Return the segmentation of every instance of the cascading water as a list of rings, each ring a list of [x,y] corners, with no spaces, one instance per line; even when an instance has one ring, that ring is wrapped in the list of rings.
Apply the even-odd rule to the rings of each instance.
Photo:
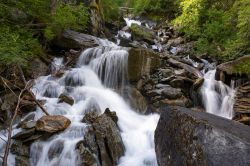
[[[202,95],[203,103],[207,112],[210,113],[214,114],[218,116],[221,116],[225,118],[232,119],[233,115],[233,111],[234,97],[235,91],[233,87],[234,86],[230,87],[224,84],[223,82],[215,80],[215,76],[216,70],[210,70],[205,74],[204,78],[204,82],[202,87],[201,90]]]
[[[65,166],[79,165],[80,162],[75,147],[78,142],[84,138],[84,135],[87,131],[87,124],[81,122],[85,114],[90,111],[95,107],[101,114],[107,108],[116,112],[119,119],[118,123],[126,151],[124,156],[120,160],[118,165],[125,166],[139,166],[148,165],[153,166],[157,165],[154,147],[154,133],[159,117],[157,114],[147,115],[141,115],[133,111],[120,95],[112,89],[121,88],[127,84],[127,67],[128,51],[124,48],[112,45],[111,47],[104,47],[100,46],[95,48],[90,48],[84,51],[78,60],[77,67],[66,72],[62,78],[57,78],[51,75],[38,78],[32,90],[36,96],[37,99],[46,101],[44,106],[50,115],[63,115],[71,120],[71,125],[64,132],[55,135],[44,141],[40,140],[35,142],[31,145],[30,158],[30,162],[31,166],[52,166],[56,165]],[[65,103],[58,103],[58,97],[61,93],[65,93],[74,98],[75,103],[71,106]],[[35,116],[34,120],[37,120],[43,116],[43,112],[38,109],[35,113],[34,111]],[[54,63],[61,65],[62,60],[56,59]]]

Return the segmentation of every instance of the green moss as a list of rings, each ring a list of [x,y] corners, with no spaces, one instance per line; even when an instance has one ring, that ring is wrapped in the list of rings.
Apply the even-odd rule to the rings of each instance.
[[[148,31],[149,30],[144,29],[138,25],[136,24],[132,24],[131,26],[131,30],[134,36],[136,36],[136,38],[145,39],[149,41],[152,41],[154,36],[153,35],[153,34]]]
[[[247,59],[243,61],[238,64],[235,65],[234,68],[237,72],[237,73],[242,74],[247,74],[249,78],[250,76],[250,59]]]

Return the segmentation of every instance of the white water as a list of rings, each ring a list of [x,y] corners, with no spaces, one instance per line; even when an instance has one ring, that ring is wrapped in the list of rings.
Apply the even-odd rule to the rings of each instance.
[[[128,18],[124,18],[125,22],[126,22],[127,26],[131,27],[132,23],[133,24],[141,25],[141,21],[137,20],[130,19]]]
[[[215,80],[215,76],[216,70],[213,70],[209,71],[205,74],[204,79],[205,79],[201,90],[203,102],[204,106],[205,104],[206,112],[214,114],[225,118],[232,119],[233,115],[233,111],[234,97],[235,91],[233,87],[230,87],[224,84],[223,82]]]
[[[127,84],[127,63],[128,53],[126,49],[112,45],[112,47],[98,47],[85,50],[80,57],[76,67],[66,72],[62,78],[56,78],[51,75],[38,78],[32,90],[38,99],[46,100],[45,107],[49,114],[54,115],[63,115],[71,120],[71,125],[63,132],[52,137],[45,141],[38,141],[32,144],[30,153],[31,157],[30,162],[31,166],[52,166],[56,165],[65,166],[72,166],[79,165],[79,158],[75,150],[75,145],[84,138],[84,135],[87,131],[87,124],[81,122],[86,112],[93,111],[97,111],[101,114],[107,108],[116,112],[119,119],[118,124],[121,131],[121,135],[126,149],[125,154],[120,160],[118,165],[123,166],[153,166],[157,165],[154,147],[154,132],[159,118],[159,114],[145,115],[140,115],[132,110],[130,106],[126,103],[122,97],[112,89],[121,88]],[[71,106],[65,103],[58,103],[58,96],[62,93],[66,93],[75,99],[75,103]],[[35,121],[44,115],[42,111],[38,108],[35,113]],[[61,60],[57,59],[53,62],[61,67]],[[8,165],[14,165],[11,161]],[[1,148],[5,145],[0,145]]]

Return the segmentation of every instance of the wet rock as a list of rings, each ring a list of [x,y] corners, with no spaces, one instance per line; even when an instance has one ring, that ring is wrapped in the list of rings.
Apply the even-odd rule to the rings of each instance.
[[[30,121],[26,122],[20,123],[19,127],[21,127],[23,129],[28,129],[35,128],[36,124],[36,121]]]
[[[16,162],[15,166],[30,166],[29,162],[29,158],[28,157],[20,156],[16,156],[15,159],[15,164]]]
[[[12,139],[15,139],[20,140],[25,139],[29,137],[30,137],[35,134],[35,128],[33,128],[26,130],[22,130],[22,131],[13,136],[12,135]]]
[[[58,103],[64,103],[62,102],[69,104],[69,105],[73,105],[74,103],[74,99],[70,96],[66,94],[62,93],[64,94],[62,94],[59,96],[59,100]]]
[[[172,75],[173,75],[173,74],[172,70],[167,68],[168,69],[160,69],[161,72],[163,77],[168,77]]]
[[[99,44],[98,45],[99,38],[89,35],[85,34],[70,30],[66,30],[59,38],[52,42],[57,46],[62,48],[73,49],[86,48],[98,46]]]
[[[98,161],[98,156],[89,149],[89,147],[86,147],[85,143],[83,142],[85,141],[80,141],[82,142],[79,142],[76,146],[77,153],[79,154],[79,158],[81,165],[92,166],[100,166],[99,159]]]
[[[84,161],[84,156],[89,162],[94,163],[100,163],[105,166],[114,165],[118,164],[119,158],[124,155],[124,147],[120,133],[117,124],[116,124],[118,119],[115,113],[112,112],[108,109],[106,109],[104,114],[97,116],[97,114],[93,112],[87,113],[84,118],[85,119],[90,123],[92,127],[89,130],[88,134],[85,135],[85,138],[82,145],[83,146],[82,150],[80,150],[82,156],[81,157]],[[96,160],[96,156],[98,156],[98,162]]]
[[[196,79],[196,80],[193,85],[193,89],[196,90],[201,87],[204,81],[204,78],[200,78]]]
[[[35,114],[33,113],[29,114],[17,125],[17,128],[19,128],[26,125],[25,123],[30,122],[28,121],[33,121],[33,120],[35,116]]]
[[[228,85],[230,86],[231,80],[236,80],[241,84],[249,80],[250,73],[249,69],[248,71],[246,66],[250,64],[250,55],[246,55],[246,56],[241,57],[233,61],[227,62],[219,65],[216,69],[216,80],[218,80],[222,81]]]
[[[197,69],[189,65],[182,62],[175,60],[177,59],[170,58],[166,60],[168,61],[167,62],[172,65],[183,69],[190,73],[191,74],[195,77],[198,78],[203,76],[203,74]]]
[[[178,37],[178,38],[168,40],[167,46],[168,45],[173,46],[177,46],[184,43],[184,39],[182,37]]]
[[[64,141],[60,140],[59,140],[55,142],[50,146],[48,153],[48,158],[51,160],[55,158],[58,158],[62,152],[64,148]]]
[[[21,141],[15,140],[11,145],[10,151],[11,153],[16,155],[18,156],[22,156],[29,157],[30,149],[30,148],[27,144],[23,144]]]
[[[135,49],[133,48],[129,50],[128,65],[128,77],[131,84],[140,80],[142,76],[144,76],[148,77],[150,74],[151,73],[157,69],[160,68],[161,60],[158,54],[147,49]]]
[[[181,97],[182,95],[181,89],[173,88],[169,86],[168,87],[164,87],[164,90],[162,91],[162,95],[167,98],[170,99],[176,99]]]
[[[188,109],[179,107],[172,107],[168,108],[163,108],[161,116],[155,132],[155,144],[158,166],[175,165],[206,165],[215,166],[219,165],[224,166],[235,166],[233,165],[245,166],[250,164],[248,157],[250,153],[250,135],[248,126],[207,113],[192,111]]]
[[[192,103],[189,99],[184,96],[181,97],[176,99],[167,99],[169,98],[161,100],[160,103],[165,104],[163,105],[174,106],[189,107],[193,104]]]
[[[245,124],[250,125],[250,82],[248,82],[242,85],[238,88],[236,90],[234,106],[234,111],[235,115],[233,119],[237,121],[241,122]]]
[[[29,100],[25,100],[23,99],[20,104],[21,109],[22,113],[29,113],[35,111],[37,107],[37,104],[34,102]]]
[[[37,77],[46,75],[49,69],[48,65],[47,65],[41,60],[37,58],[29,62],[29,68],[28,66],[29,70],[27,71],[27,75],[30,75],[28,76],[34,79],[39,78]]]
[[[154,44],[154,38],[155,34],[153,30],[150,29],[143,26],[141,26],[137,24],[132,24],[130,28],[132,32],[132,36],[133,40],[141,41],[139,40],[141,40],[151,44]]]
[[[128,96],[130,104],[134,109],[140,113],[144,114],[146,112],[148,104],[147,105],[147,101],[143,95],[135,88],[129,88],[129,94]]]
[[[53,116],[44,116],[37,121],[36,125],[36,129],[37,131],[41,131],[49,133],[53,133],[65,130],[70,124],[72,122],[69,119],[63,116],[57,115]]]

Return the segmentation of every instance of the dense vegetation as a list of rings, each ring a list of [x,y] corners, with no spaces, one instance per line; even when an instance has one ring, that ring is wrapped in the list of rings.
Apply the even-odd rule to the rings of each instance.
[[[87,24],[88,19],[88,15],[87,8],[83,4],[61,3],[51,3],[54,1],[46,0],[9,0],[5,2],[1,1],[0,4],[0,18],[1,16],[0,25],[0,65],[7,65],[12,64],[18,62],[25,66],[29,59],[35,56],[41,56],[43,53],[44,42],[45,43],[54,38],[58,35],[65,29],[84,30]]]
[[[189,39],[196,41],[194,53],[199,54],[208,53],[206,54],[216,56],[221,59],[232,59],[250,53],[250,0],[220,0],[222,1],[210,0],[101,0],[96,8],[101,12],[104,21],[112,23],[119,18],[119,6],[127,5],[134,8],[137,15],[139,14],[160,20],[166,19],[171,20],[172,24]],[[30,57],[41,56],[47,43],[55,38],[59,35],[66,29],[71,29],[83,32],[88,24],[89,19],[88,14],[89,9],[82,4],[68,3],[76,1],[67,1],[45,0],[9,0],[7,1],[0,1],[0,55],[0,64],[10,64],[18,61],[25,65],[25,64]]]
[[[250,53],[250,0],[223,0],[219,1],[215,0],[154,0],[139,0],[131,1],[127,0],[128,3],[135,8],[136,13],[149,13],[165,19],[172,18],[172,23],[177,27],[180,32],[184,32],[187,37],[197,41],[196,44],[195,53],[206,53],[210,55],[216,56],[221,59],[232,59]]]

